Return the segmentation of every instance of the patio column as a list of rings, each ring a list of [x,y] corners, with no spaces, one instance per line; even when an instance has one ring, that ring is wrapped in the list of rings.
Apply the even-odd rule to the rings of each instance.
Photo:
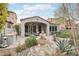
[[[36,26],[36,33],[38,36],[39,31],[38,30],[38,23]]]
[[[57,26],[57,32],[59,32],[59,29],[60,31],[58,24]]]
[[[21,36],[24,37],[25,35],[25,26],[22,22],[21,24]]]
[[[49,37],[49,24],[47,24],[47,27],[46,32]]]

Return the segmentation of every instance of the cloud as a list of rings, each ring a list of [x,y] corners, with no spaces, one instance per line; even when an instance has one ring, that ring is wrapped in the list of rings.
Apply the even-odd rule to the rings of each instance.
[[[13,10],[16,12],[18,19],[20,19],[32,16],[41,16],[46,18],[50,15],[53,14],[53,9],[51,5],[52,4],[27,4],[23,5],[23,8],[19,10]],[[50,14],[49,15],[49,13],[50,13]]]
[[[32,5],[24,5],[24,9],[32,11],[33,9],[33,11],[38,10],[50,10],[51,9],[51,5],[49,4],[34,4]]]

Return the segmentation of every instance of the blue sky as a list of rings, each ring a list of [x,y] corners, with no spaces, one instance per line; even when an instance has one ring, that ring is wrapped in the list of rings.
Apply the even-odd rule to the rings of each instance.
[[[54,11],[58,9],[57,8],[62,4],[54,4],[56,3],[50,4],[43,4],[37,3],[39,4],[32,3],[34,4],[30,3],[10,3],[8,7],[9,10],[12,11],[16,12],[18,19],[18,20],[24,18],[32,16],[38,16],[42,17],[46,19],[49,18],[54,17]]]

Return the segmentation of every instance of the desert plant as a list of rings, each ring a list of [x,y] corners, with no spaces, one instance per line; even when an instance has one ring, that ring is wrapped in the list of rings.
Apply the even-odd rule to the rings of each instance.
[[[36,37],[34,35],[30,35],[25,41],[26,46],[29,47],[35,46],[37,43]]]
[[[19,45],[16,49],[16,52],[21,52],[22,50],[22,49]]]
[[[60,52],[63,54],[64,52],[64,55],[76,55],[75,47],[72,45],[70,45],[68,40],[58,40],[60,39],[56,40],[56,43],[59,48]]]
[[[20,34],[19,25],[15,25],[15,29],[18,35]]]
[[[26,49],[26,45],[24,43],[23,45],[19,45],[16,49],[16,52],[21,52]]]

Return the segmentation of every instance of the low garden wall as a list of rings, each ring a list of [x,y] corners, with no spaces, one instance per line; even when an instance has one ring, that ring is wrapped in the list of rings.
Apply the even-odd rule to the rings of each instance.
[[[0,56],[10,56],[16,54],[15,49],[16,48],[12,49],[14,48],[7,48],[9,49],[5,48],[1,48],[0,51]]]

